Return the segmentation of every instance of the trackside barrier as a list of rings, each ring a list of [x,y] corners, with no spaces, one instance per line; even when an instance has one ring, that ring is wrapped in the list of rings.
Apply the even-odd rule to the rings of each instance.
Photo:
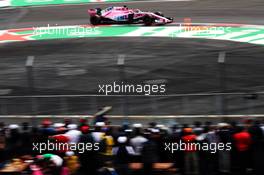
[[[164,116],[169,115],[255,115],[264,114],[264,96],[263,92],[255,92],[254,94],[244,93],[217,93],[175,94],[171,94],[167,96],[122,96],[124,95],[111,96],[87,94],[73,95],[75,94],[63,95],[56,94],[50,95],[26,95],[22,96],[6,95],[0,95],[0,115],[73,115],[77,114],[84,115],[90,115],[95,113],[104,106],[112,106],[113,110],[108,114],[113,115],[131,116],[140,114],[149,115],[160,115]]]
[[[121,2],[126,0],[11,0],[11,1],[10,5],[15,7],[16,6],[35,6],[48,5],[65,4],[79,4],[83,3],[98,2]]]
[[[0,8],[3,7],[7,7],[11,6],[11,1],[9,0],[0,0]]]
[[[185,124],[193,124],[194,121],[198,121],[203,122],[209,121],[215,124],[221,122],[229,122],[233,121],[242,122],[248,119],[263,121],[264,119],[264,114],[262,115],[249,115],[251,116],[245,115],[177,115],[165,116],[159,115],[161,116],[155,116],[145,115],[137,116],[133,115],[124,117],[124,116],[111,115],[107,116],[108,120],[110,121],[112,125],[122,125],[124,122],[132,124],[135,123],[141,123],[145,125],[149,123],[154,121],[159,124],[163,124],[167,126],[171,126],[176,123]],[[50,115],[28,116],[16,115],[10,115],[6,116],[0,116],[0,122],[4,122],[6,124],[15,124],[13,123],[20,124],[26,122],[32,123],[32,120],[35,125],[39,125],[43,119],[48,119],[54,122],[62,122],[68,118],[77,123],[82,118],[87,118],[90,123],[93,121],[94,117],[90,115],[54,115],[56,116]]]

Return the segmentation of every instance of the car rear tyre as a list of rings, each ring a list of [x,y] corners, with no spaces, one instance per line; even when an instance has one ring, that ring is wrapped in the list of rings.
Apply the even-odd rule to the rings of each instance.
[[[155,19],[147,15],[147,17],[146,15],[143,19],[143,21],[146,26],[150,26],[153,25],[154,21],[155,23]]]
[[[101,19],[100,18],[96,16],[92,16],[90,19],[90,23],[93,25],[99,25],[101,23]]]

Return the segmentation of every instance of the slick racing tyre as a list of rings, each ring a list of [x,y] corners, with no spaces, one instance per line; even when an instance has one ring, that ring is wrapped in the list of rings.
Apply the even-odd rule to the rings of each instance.
[[[90,19],[90,23],[93,25],[98,25],[102,22],[101,21],[100,17],[94,16],[93,15]]]
[[[129,14],[128,17],[128,23],[131,24],[134,22],[134,14]]]
[[[146,26],[150,26],[154,24],[155,21],[156,20],[148,15],[146,15],[143,19],[143,21]]]

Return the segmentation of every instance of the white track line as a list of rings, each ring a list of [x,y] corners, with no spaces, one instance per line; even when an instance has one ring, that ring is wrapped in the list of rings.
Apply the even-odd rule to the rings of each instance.
[[[185,118],[189,118],[187,119],[194,118],[215,118],[222,119],[223,117],[242,118],[263,118],[263,115],[259,114],[261,115],[251,114],[253,115],[150,115],[131,115],[130,114],[129,119],[173,119],[180,118],[178,119]],[[1,114],[0,119],[18,119],[19,116],[19,119],[33,119],[31,118],[40,119],[44,119],[48,118],[55,119],[62,118],[60,119],[71,118],[76,118],[78,119],[83,117],[88,118],[94,118],[94,116],[90,115],[37,115],[33,116],[27,115],[2,115]],[[114,118],[120,119],[118,118],[123,119],[124,117],[125,116],[115,115],[107,115],[107,118],[112,119],[116,119]]]
[[[10,7],[6,7],[2,8],[2,9],[6,9],[23,8],[45,8],[52,7],[69,6],[76,6],[91,5],[95,5],[112,4],[130,4],[145,3],[149,3],[172,2],[186,2],[197,1],[195,0],[145,0],[143,1],[132,1],[114,2],[89,2],[85,3],[71,4],[72,3],[66,4],[57,4],[43,5],[25,6]],[[1,10],[1,7],[0,9]]]
[[[186,26],[189,27],[196,26],[196,25],[200,26],[198,25],[204,26],[202,25],[206,26],[210,26],[225,27],[242,27],[255,28],[264,29],[264,25],[254,24],[238,24],[230,23],[226,23],[220,22],[222,23],[191,23],[190,26]],[[166,26],[181,25],[182,25],[183,28],[185,24],[186,25],[183,21],[182,23],[175,22],[169,24]]]

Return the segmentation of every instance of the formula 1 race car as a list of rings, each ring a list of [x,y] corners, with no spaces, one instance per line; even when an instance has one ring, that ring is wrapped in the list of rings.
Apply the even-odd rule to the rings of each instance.
[[[107,8],[103,10],[99,8],[91,9],[87,10],[90,16],[90,22],[92,25],[107,24],[138,24],[142,23],[146,25],[146,26],[155,25],[163,25],[168,23],[172,23],[173,19],[169,17],[164,17],[164,15],[160,12],[154,12],[156,13],[150,12],[144,12],[138,9],[130,9],[125,6],[121,7],[113,7],[113,6]]]

